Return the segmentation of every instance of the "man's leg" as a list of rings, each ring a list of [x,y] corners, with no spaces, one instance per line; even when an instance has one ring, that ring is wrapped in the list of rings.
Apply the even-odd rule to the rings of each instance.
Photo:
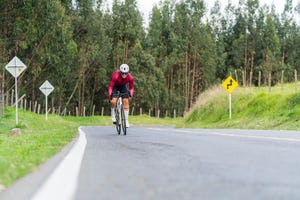
[[[117,98],[112,98],[111,102],[110,100],[111,104],[111,117],[114,124],[116,123],[115,110],[115,109]]]
[[[129,99],[127,98],[123,98],[124,111],[126,122],[126,127],[129,128],[130,127],[128,119],[129,111]]]

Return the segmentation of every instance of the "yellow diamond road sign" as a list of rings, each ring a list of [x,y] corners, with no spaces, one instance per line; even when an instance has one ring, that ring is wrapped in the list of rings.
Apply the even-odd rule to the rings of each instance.
[[[238,85],[238,84],[230,75],[222,84],[222,86],[227,92],[232,93],[232,92]]]

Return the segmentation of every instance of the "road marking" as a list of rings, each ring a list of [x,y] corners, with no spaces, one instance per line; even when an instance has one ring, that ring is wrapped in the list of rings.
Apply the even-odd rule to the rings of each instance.
[[[249,138],[254,139],[272,140],[281,141],[298,142],[300,142],[300,139],[289,138],[273,137],[262,136],[250,135],[232,134],[228,133],[212,132],[197,132],[188,130],[184,130],[176,129],[175,132],[190,133],[194,133],[210,135],[224,136],[231,137]],[[165,129],[154,128],[150,128],[149,129],[155,130],[159,130],[161,131]]]
[[[31,200],[71,200],[75,193],[77,187],[78,181],[78,177],[81,165],[82,160],[87,142],[86,137],[84,132],[79,127],[79,137],[77,141],[72,148],[68,154],[56,168],[52,174],[49,177],[35,194]]]
[[[300,139],[287,138],[273,137],[262,136],[248,135],[232,134],[213,132],[209,133],[204,133],[206,134],[222,136],[233,137],[248,138],[257,139],[270,140],[285,141],[296,142],[300,142]]]

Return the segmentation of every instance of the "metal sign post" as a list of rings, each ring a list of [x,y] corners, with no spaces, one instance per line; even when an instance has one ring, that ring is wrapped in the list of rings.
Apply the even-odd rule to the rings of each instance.
[[[232,116],[232,107],[231,98],[231,94],[233,91],[238,85],[238,83],[230,76],[222,83],[222,87],[229,93],[229,117],[231,120]]]
[[[16,115],[16,124],[18,124],[18,96],[17,77],[27,68],[25,64],[17,57],[15,56],[5,67],[7,71],[9,71],[15,78],[15,97]]]
[[[48,120],[48,96],[54,89],[54,87],[46,80],[40,87],[39,89],[43,92],[46,98],[46,103],[45,107],[46,111],[45,109],[46,115],[46,120]]]
[[[229,119],[233,118],[232,117],[232,108],[231,97],[231,93],[229,93]]]

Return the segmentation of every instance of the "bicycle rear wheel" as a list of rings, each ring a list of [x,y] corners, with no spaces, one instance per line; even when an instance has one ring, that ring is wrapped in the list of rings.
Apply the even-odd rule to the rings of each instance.
[[[119,110],[116,105],[115,110],[116,124],[115,124],[118,135],[119,134],[120,136],[121,130],[120,115]]]
[[[126,121],[125,117],[124,108],[122,104],[121,107],[121,122],[122,126],[123,134],[126,135],[127,129],[126,125]]]

